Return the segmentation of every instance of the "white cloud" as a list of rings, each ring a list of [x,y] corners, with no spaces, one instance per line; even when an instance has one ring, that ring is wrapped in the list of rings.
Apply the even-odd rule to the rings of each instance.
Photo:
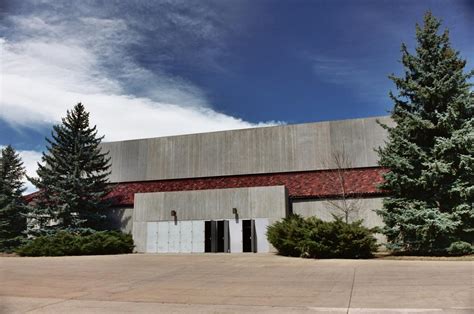
[[[130,45],[141,45],[146,39],[130,23],[140,23],[135,19],[120,17],[96,17],[86,15],[94,10],[86,7],[67,13],[61,12],[62,5],[52,10],[13,15],[6,18],[9,28],[0,39],[0,117],[16,128],[42,128],[59,122],[61,117],[78,102],[82,102],[91,114],[91,122],[96,125],[107,141],[253,127],[271,125],[276,122],[251,123],[214,110],[202,89],[183,78],[168,73],[162,68],[147,69],[136,62],[128,49]],[[220,15],[197,9],[188,16],[171,12],[165,17],[174,27],[161,23],[148,29],[166,50],[159,52],[159,59],[186,57],[193,54],[180,46],[188,39],[179,37],[186,35],[195,46],[202,40],[208,44],[215,42],[215,46],[201,51],[195,55],[202,55],[204,51],[212,52],[202,59],[211,58],[222,49],[223,35],[218,25],[225,25],[220,21],[216,22]],[[37,162],[42,157],[39,151],[20,151],[29,175],[35,176]],[[216,68],[217,60],[209,60],[209,67]],[[148,22],[139,26],[143,28],[151,27]],[[180,33],[172,34],[173,29],[181,29]],[[161,21],[159,17],[151,17],[155,21]],[[82,16],[75,12],[86,12]],[[163,29],[165,33],[158,33]]]
[[[27,175],[27,176],[32,177],[36,177],[37,165],[37,164],[41,159],[42,154],[40,152],[28,150],[20,150],[18,152],[23,162]],[[36,189],[30,182],[26,180],[26,177],[24,181],[25,183],[26,191],[23,193],[28,194],[33,192],[37,190]]]
[[[139,65],[128,53],[127,47],[132,44],[140,44],[144,39],[122,19],[99,18],[86,16],[77,16],[61,19],[48,13],[33,15],[15,15],[8,18],[14,31],[12,36],[0,39],[2,55],[1,80],[0,117],[17,126],[34,127],[57,123],[74,104],[81,101],[91,113],[92,120],[108,140],[114,140],[241,128],[274,124],[274,122],[254,124],[213,110],[203,90],[182,78],[168,74],[158,68],[152,71]],[[221,38],[214,25],[198,15],[191,18],[171,12],[167,18],[189,32],[196,28],[197,35],[208,40]],[[165,33],[164,38],[179,39]]]
[[[200,105],[201,98],[190,93],[183,95],[171,85],[163,87],[165,93],[171,93],[176,98],[195,99],[196,105],[192,106],[159,102],[146,97],[140,97],[124,93],[119,81],[109,78],[99,76],[96,59],[93,53],[84,48],[67,46],[60,43],[43,43],[34,41],[15,43],[3,41],[2,92],[0,117],[16,125],[32,127],[46,123],[55,123],[76,103],[81,101],[91,113],[92,123],[97,124],[101,133],[105,134],[107,140],[114,140],[199,132],[252,127],[259,125],[267,125],[272,123],[253,124],[215,111],[209,107]],[[179,81],[175,86],[181,89]],[[137,80],[142,79],[138,73]]]

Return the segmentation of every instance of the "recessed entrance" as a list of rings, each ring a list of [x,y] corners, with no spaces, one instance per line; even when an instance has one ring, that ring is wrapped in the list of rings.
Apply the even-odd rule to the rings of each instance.
[[[212,252],[212,229],[213,231],[212,225],[213,221],[205,221],[205,252]]]
[[[255,252],[254,239],[254,220],[242,220],[242,244],[243,252]]]
[[[211,252],[215,253],[220,252],[230,252],[229,245],[229,222],[226,220],[222,220],[216,221],[210,220],[212,221],[205,221],[205,252]]]

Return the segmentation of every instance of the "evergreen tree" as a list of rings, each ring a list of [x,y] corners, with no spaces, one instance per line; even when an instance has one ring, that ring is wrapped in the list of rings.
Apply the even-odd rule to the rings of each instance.
[[[442,253],[452,242],[459,241],[472,242],[474,233],[474,122],[473,118],[474,98],[469,81],[474,72],[464,73],[466,63],[450,45],[448,31],[438,34],[441,22],[429,12],[425,15],[423,28],[417,25],[416,30],[417,45],[415,54],[410,54],[406,46],[402,43],[402,63],[406,74],[402,77],[390,76],[398,91],[398,95],[390,94],[395,104],[391,116],[396,124],[392,127],[384,125],[389,134],[387,145],[378,151],[380,159],[380,165],[389,169],[381,188],[391,195],[385,199],[383,209],[379,211],[386,226],[384,230],[390,244],[389,248],[422,253]]]
[[[102,152],[99,146],[103,138],[97,136],[96,126],[90,128],[89,121],[89,114],[80,102],[62,120],[62,124],[53,126],[52,139],[47,139],[47,152],[43,153],[42,161],[37,172],[38,178],[30,180],[39,190],[29,215],[32,219],[30,226],[32,233],[42,233],[52,230],[62,229],[79,230],[84,228],[101,229],[101,223],[105,217],[103,213],[108,204],[104,201],[104,197],[107,193],[107,189],[110,161],[106,153]]]
[[[25,206],[22,195],[24,189],[22,180],[25,175],[25,170],[21,158],[10,145],[1,150],[0,161],[0,251],[11,251],[20,244],[24,237],[24,233],[26,229]]]

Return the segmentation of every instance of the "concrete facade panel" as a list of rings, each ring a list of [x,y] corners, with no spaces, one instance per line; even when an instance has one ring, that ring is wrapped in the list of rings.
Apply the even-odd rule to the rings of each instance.
[[[274,206],[275,200],[272,198],[276,197],[270,193],[263,193],[267,187],[255,187],[257,188],[248,189],[249,197],[249,208],[251,211],[251,216],[248,217],[257,218],[264,218],[285,217],[287,213],[287,206],[279,206],[272,209],[273,213],[272,215],[268,215],[268,210],[269,206]],[[286,189],[283,190],[284,196],[283,196],[286,203],[288,197]]]
[[[325,162],[330,156],[331,151],[330,140],[330,122],[321,122],[319,123],[315,123],[309,128],[306,124],[294,126],[294,138],[292,142],[294,153],[294,161],[296,169],[302,169],[306,170],[308,167],[313,168],[316,170],[325,169]]]
[[[391,122],[387,117],[371,118],[269,127],[195,134],[107,143],[102,144],[103,151],[109,151],[112,163],[110,182],[123,182],[225,176],[234,175],[320,170],[325,169],[332,152],[343,147],[355,167],[376,167],[377,157],[374,148],[382,146],[387,133],[376,122],[377,118],[386,123]]]
[[[327,146],[331,148],[331,153],[343,153],[350,159],[351,167],[363,167],[369,165],[367,161],[368,159],[368,154],[373,154],[373,152],[368,151],[365,140],[367,136],[371,136],[371,134],[366,133],[364,120],[348,120],[346,121],[335,121],[330,123],[330,137],[332,142]],[[326,162],[330,163],[332,158],[330,157]]]
[[[172,222],[169,222],[169,226],[168,245],[168,252],[171,253],[179,253],[180,251],[180,234],[181,228],[180,224]]]
[[[147,225],[147,233],[146,252],[149,253],[153,253],[157,252],[157,240],[158,226],[157,222],[148,222]]]
[[[190,253],[192,252],[193,240],[193,222],[191,221],[181,221],[180,224],[180,253]]]
[[[266,252],[270,252],[270,245],[268,241],[266,236],[267,228],[269,225],[269,220],[265,218],[256,218],[255,221],[255,232],[256,242],[257,252],[265,253]]]
[[[135,246],[135,251],[138,252],[144,252],[146,251],[147,235],[147,222],[133,222],[133,227],[132,234]]]
[[[238,253],[242,252],[243,248],[242,237],[242,220],[240,219],[230,219],[229,222],[230,245],[230,252],[233,253]]]
[[[167,221],[163,222],[157,222],[158,227],[157,240],[158,238],[157,248],[157,252],[161,253],[165,253],[168,252],[169,247],[168,247],[169,227],[169,223],[170,222]]]
[[[203,221],[198,221],[194,220],[193,222],[192,220],[192,252],[195,253],[203,253],[205,250],[205,245],[204,247],[205,239],[205,225],[204,227],[205,222]]]
[[[274,187],[264,187],[191,191],[146,193],[139,193],[135,194],[134,217],[134,222],[153,221],[165,221],[172,220],[171,213],[171,209],[176,211],[178,220],[199,220],[222,219],[230,219],[235,218],[232,209],[237,208],[239,216],[243,218],[277,218],[286,216],[286,199],[287,195],[285,187],[281,186]]]

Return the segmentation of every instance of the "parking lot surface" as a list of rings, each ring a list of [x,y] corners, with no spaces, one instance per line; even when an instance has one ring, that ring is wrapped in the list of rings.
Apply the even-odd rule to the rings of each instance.
[[[0,313],[176,313],[234,313],[238,312],[305,313],[474,313],[473,261],[405,261],[377,259],[367,260],[314,260],[282,257],[271,254],[189,254],[180,255],[130,254],[132,255],[28,258],[12,257],[0,257]]]

